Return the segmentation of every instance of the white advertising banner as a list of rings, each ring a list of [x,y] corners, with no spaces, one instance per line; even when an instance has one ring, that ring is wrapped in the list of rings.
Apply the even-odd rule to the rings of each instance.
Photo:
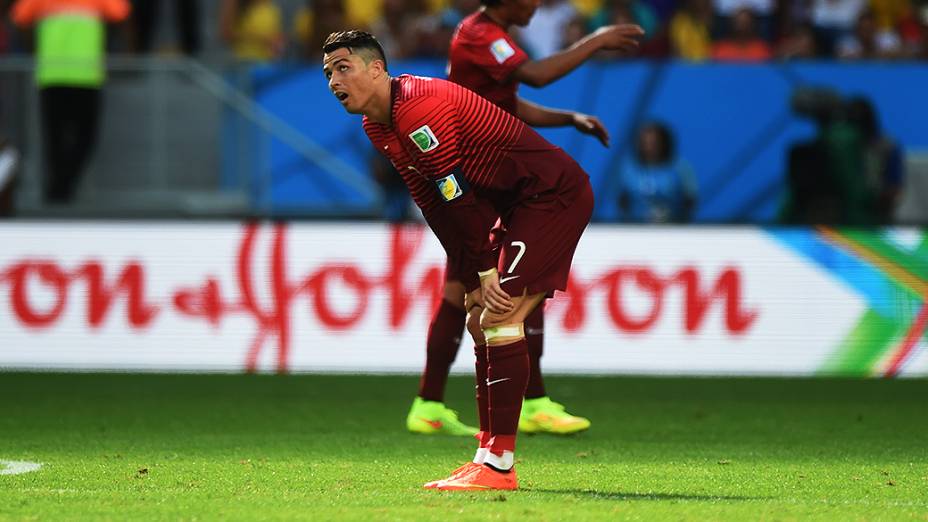
[[[286,371],[417,372],[423,365],[428,322],[442,292],[444,254],[429,231],[419,226],[392,227],[380,224],[94,223],[9,223],[0,227],[0,368],[174,371]],[[927,375],[925,280],[917,265],[927,251],[924,234],[917,230],[873,232],[861,237],[835,230],[769,230],[754,228],[644,228],[592,226],[585,234],[575,257],[569,291],[547,302],[543,367],[550,373],[841,375]],[[472,343],[465,341],[454,369],[472,372]]]

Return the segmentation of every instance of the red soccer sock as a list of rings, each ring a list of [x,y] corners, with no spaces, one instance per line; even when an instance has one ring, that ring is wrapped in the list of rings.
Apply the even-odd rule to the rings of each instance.
[[[420,380],[418,396],[425,400],[443,402],[445,388],[450,369],[458,351],[466,320],[466,312],[443,299],[430,325],[427,343],[427,355],[425,368]]]
[[[488,377],[487,385],[489,396],[489,417],[490,431],[494,439],[500,436],[512,436],[514,445],[514,438],[517,431],[522,402],[529,375],[529,361],[526,342],[524,338],[510,344],[488,347]],[[491,452],[495,447],[491,441]]]
[[[488,354],[487,345],[475,345],[474,349],[475,357],[475,364],[476,398],[479,422],[480,434],[479,432],[480,447],[487,447],[490,437],[490,407],[487,383],[488,377]]]
[[[546,396],[543,376],[541,370],[540,361],[543,353],[544,337],[544,303],[541,303],[529,314],[524,323],[530,366],[530,370],[528,382],[525,395],[525,399],[533,399]]]

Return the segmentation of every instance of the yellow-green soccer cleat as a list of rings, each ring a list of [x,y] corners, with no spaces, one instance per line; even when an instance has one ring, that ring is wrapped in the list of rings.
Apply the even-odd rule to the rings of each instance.
[[[548,396],[532,399],[524,399],[519,424],[519,431],[526,433],[549,433],[563,435],[576,433],[588,429],[591,424],[588,419],[572,415],[566,412],[564,406],[551,400]]]
[[[480,430],[464,424],[458,419],[457,412],[448,408],[441,402],[424,400],[420,397],[416,397],[407,417],[407,428],[410,432],[433,435],[473,436]]]

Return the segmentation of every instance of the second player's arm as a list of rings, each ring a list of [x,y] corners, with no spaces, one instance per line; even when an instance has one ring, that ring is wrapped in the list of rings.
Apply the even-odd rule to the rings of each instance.
[[[527,62],[520,66],[513,74],[513,78],[522,83],[535,87],[544,87],[571,72],[587,60],[600,49],[618,50],[629,51],[637,48],[638,44],[636,38],[644,34],[643,30],[637,25],[623,24],[604,27],[586,36],[567,49],[540,60]]]
[[[550,127],[573,126],[579,131],[596,137],[605,146],[609,146],[609,134],[599,119],[593,116],[576,112],[560,110],[539,105],[521,98],[518,98],[517,115],[521,120],[534,127]]]

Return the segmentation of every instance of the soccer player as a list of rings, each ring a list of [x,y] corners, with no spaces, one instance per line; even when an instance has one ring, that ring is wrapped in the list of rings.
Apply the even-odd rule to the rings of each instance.
[[[518,489],[513,463],[519,415],[530,372],[524,320],[553,290],[565,290],[573,254],[592,213],[593,196],[587,173],[561,149],[547,142],[525,123],[464,87],[443,80],[405,75],[390,77],[382,47],[371,34],[355,30],[330,34],[324,45],[323,69],[330,89],[348,113],[364,115],[363,127],[375,148],[388,157],[401,174],[413,198],[450,259],[458,260],[466,293],[467,329],[475,341],[477,396],[480,423],[479,444],[474,459],[454,471],[447,479],[429,483],[425,486],[448,490]],[[500,216],[507,235],[496,252],[489,239],[490,219]]]
[[[463,20],[457,27],[451,42],[449,61],[449,80],[474,91],[530,125],[537,127],[572,126],[581,132],[592,135],[608,147],[609,135],[602,123],[595,117],[575,112],[552,109],[526,101],[517,95],[519,83],[525,83],[537,87],[545,86],[571,72],[601,49],[634,50],[643,31],[638,25],[617,25],[605,27],[581,40],[568,49],[538,61],[532,61],[508,34],[510,26],[527,26],[539,6],[538,0],[482,0],[483,7]],[[413,432],[431,434],[471,435],[476,431],[460,422],[456,413],[445,406],[443,397],[449,371],[458,351],[465,320],[464,287],[456,276],[456,262],[449,259],[442,301],[433,318],[428,333],[425,367],[420,381],[419,392],[407,416],[407,429]],[[571,434],[590,428],[590,420],[569,414],[563,406],[551,400],[546,393],[540,363],[543,350],[544,317],[542,304],[529,315],[525,323],[531,368],[519,425],[520,431]]]

